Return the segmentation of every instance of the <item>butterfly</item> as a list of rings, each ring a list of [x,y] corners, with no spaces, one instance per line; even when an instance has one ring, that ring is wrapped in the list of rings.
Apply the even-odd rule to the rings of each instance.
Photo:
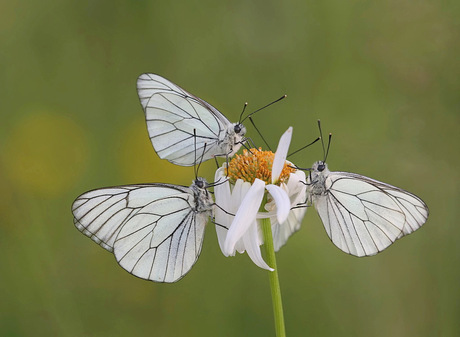
[[[207,147],[201,160],[205,161],[219,156],[230,157],[237,152],[245,140],[246,128],[240,122],[232,123],[214,107],[205,101],[193,95],[159,75],[146,73],[139,76],[137,83],[138,96],[144,110],[149,136],[153,146],[159,157],[177,165],[186,166],[192,166],[196,164],[195,151],[201,152],[207,143]],[[194,136],[193,130],[196,130],[196,136]]]
[[[308,203],[313,203],[322,221],[328,236],[335,245],[344,252],[358,257],[375,255],[388,247],[396,240],[415,231],[426,222],[429,212],[427,205],[418,197],[402,189],[358,174],[345,172],[330,172],[325,161],[317,161],[312,166],[307,182]]]
[[[206,222],[214,213],[214,202],[207,188],[210,186],[204,178],[197,177],[190,187],[159,183],[130,185],[97,189],[82,194],[73,202],[72,211],[77,229],[107,250],[113,253],[119,265],[132,274],[140,278],[157,282],[176,282],[186,274],[196,262],[201,252]]]

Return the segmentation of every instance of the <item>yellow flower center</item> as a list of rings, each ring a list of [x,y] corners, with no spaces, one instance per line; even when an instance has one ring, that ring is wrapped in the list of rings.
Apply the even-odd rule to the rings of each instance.
[[[268,184],[272,184],[272,167],[275,153],[268,151],[262,151],[261,148],[257,149],[253,148],[249,150],[243,150],[243,154],[240,155],[236,154],[229,163],[225,173],[229,178],[231,183],[234,184],[239,178],[252,184],[256,178],[261,180]],[[279,185],[279,184],[288,180],[290,173],[296,170],[290,166],[285,162],[283,169],[278,180],[275,184]]]

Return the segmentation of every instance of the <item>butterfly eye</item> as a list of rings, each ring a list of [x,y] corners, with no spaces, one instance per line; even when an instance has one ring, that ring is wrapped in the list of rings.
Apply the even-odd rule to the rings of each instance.
[[[238,134],[241,132],[241,126],[240,124],[236,124],[234,127],[234,131],[237,135]]]
[[[320,172],[321,172],[325,169],[325,165],[324,164],[320,164],[317,166],[317,170]]]
[[[204,182],[200,180],[196,180],[195,183],[196,186],[200,188],[204,188]]]

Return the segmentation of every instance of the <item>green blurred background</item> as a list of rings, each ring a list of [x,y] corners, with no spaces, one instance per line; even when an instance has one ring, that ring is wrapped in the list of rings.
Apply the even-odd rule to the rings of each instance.
[[[356,172],[402,187],[424,198],[432,212],[425,227],[375,257],[358,259],[343,253],[331,244],[314,209],[309,209],[300,230],[277,255],[288,336],[460,336],[459,157],[459,118],[459,1],[211,1],[53,1],[3,2],[0,7],[0,84],[1,90],[0,159],[0,336],[272,336],[274,331],[267,273],[254,265],[245,254],[226,259],[218,248],[214,226],[208,226],[202,255],[192,271],[177,284],[158,284],[135,278],[118,266],[113,256],[74,229],[70,205],[80,193],[99,187],[142,182],[166,182],[189,185],[194,177],[193,169],[177,167],[157,158],[149,141],[135,85],[138,74],[148,71],[160,74],[216,106],[232,121],[236,121],[245,101],[249,112],[287,93],[289,98],[257,114],[255,121],[274,147],[287,126],[294,125],[293,150],[314,139],[318,135],[316,120],[320,117],[325,131],[335,134],[328,161],[330,169]],[[307,167],[323,156],[319,144],[291,158],[297,165]],[[200,174],[212,180],[215,164],[203,163]],[[250,125],[247,132],[261,143]]]

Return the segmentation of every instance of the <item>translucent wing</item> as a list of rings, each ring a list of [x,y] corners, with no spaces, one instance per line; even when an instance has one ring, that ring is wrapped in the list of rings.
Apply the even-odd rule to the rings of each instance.
[[[357,256],[367,256],[374,255],[391,245],[395,240],[416,230],[424,224],[428,216],[428,207],[420,198],[402,189],[356,174],[344,172],[330,172],[325,179],[325,192],[315,198],[315,206],[321,218],[327,233],[334,244],[344,252]]]
[[[201,251],[205,226],[211,212],[195,212],[195,196],[190,188],[175,185],[161,184],[142,184],[99,189],[85,193],[76,199],[72,206],[72,210],[76,227],[82,232],[104,248],[114,253],[117,261],[125,270],[138,277],[158,282],[175,282],[185,275],[195,263]]]
[[[203,100],[189,93],[161,76],[153,74],[142,74],[138,79],[137,84],[138,94],[145,113],[148,131],[152,143],[159,157],[178,165],[191,166],[195,164],[195,141],[196,143],[196,153],[201,155],[205,143],[207,144],[205,153],[203,157],[203,162],[216,156],[223,156],[236,152],[241,145],[236,143],[245,135],[235,135],[233,124],[215,108]],[[196,129],[196,140],[193,134]]]

